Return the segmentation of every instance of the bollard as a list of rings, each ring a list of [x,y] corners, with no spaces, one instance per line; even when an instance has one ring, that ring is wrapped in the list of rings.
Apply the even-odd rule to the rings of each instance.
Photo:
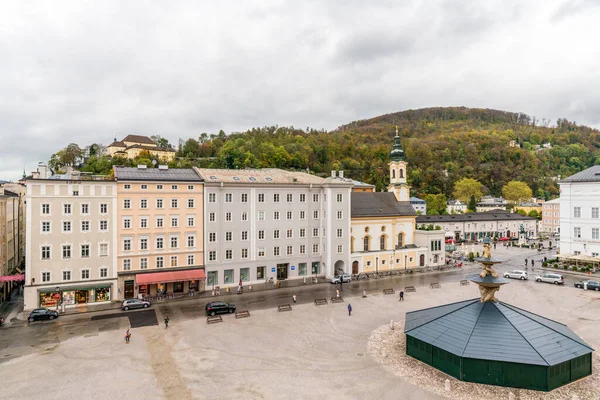
[[[446,392],[450,392],[451,390],[450,383],[449,379],[446,379],[445,382],[445,390]]]
[[[366,289],[363,289],[363,292],[362,297],[365,298],[367,297],[367,293]]]
[[[511,392],[509,392],[509,400],[515,400],[515,394]]]
[[[247,290],[252,291],[253,289],[252,285],[249,285],[249,289]]]
[[[306,281],[306,277],[304,277],[303,280],[303,284],[304,284],[308,283]]]
[[[394,330],[394,322],[392,319],[390,322],[390,329],[393,330]]]
[[[226,288],[226,292],[230,293],[228,292],[230,292],[230,288],[228,285]]]
[[[214,296],[215,295],[215,291],[214,288],[211,292],[211,295]]]

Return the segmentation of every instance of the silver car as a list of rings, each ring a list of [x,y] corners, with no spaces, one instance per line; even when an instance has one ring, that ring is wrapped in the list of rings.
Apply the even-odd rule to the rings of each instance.
[[[351,276],[347,274],[344,273],[343,275],[336,275],[329,281],[333,284],[344,283],[351,282]]]
[[[561,275],[553,273],[550,273],[539,276],[536,277],[536,282],[543,282],[550,283],[558,285],[559,284],[564,284],[564,279]]]
[[[146,308],[150,306],[152,304],[148,301],[144,301],[139,299],[131,299],[127,300],[124,300],[121,304],[121,309],[125,311],[128,311],[129,309],[140,308]]]
[[[526,271],[518,270],[514,270],[504,273],[504,278],[510,278],[515,279],[526,280],[528,279],[528,275]]]

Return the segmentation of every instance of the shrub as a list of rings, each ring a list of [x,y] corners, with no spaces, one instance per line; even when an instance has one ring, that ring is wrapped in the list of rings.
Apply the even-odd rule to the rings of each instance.
[[[470,262],[473,262],[474,260],[474,254],[473,252],[469,252],[468,258]]]
[[[480,258],[478,257],[480,257],[480,253],[478,251],[476,254],[476,257]]]
[[[554,263],[553,266],[556,270],[558,268],[558,264],[556,263]]]
[[[567,270],[569,267],[565,265],[563,268],[565,269],[563,270]]]
[[[548,262],[543,262],[542,265],[543,267],[547,267],[548,266]]]

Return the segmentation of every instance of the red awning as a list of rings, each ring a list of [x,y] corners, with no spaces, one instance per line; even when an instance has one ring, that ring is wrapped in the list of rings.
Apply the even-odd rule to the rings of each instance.
[[[136,276],[136,284],[141,285],[172,282],[183,281],[197,280],[206,278],[204,269],[193,269],[195,270],[172,271],[138,274]]]
[[[0,282],[15,281],[21,281],[25,279],[25,275],[23,274],[15,274],[17,275],[0,276]]]

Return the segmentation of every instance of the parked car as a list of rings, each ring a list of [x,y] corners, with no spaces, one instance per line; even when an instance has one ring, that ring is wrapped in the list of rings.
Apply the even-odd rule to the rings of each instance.
[[[329,281],[333,284],[337,284],[341,282],[344,283],[352,282],[351,281],[351,276],[348,274],[343,273],[345,274],[341,275],[336,275]]]
[[[235,305],[219,301],[217,302],[213,302],[206,304],[205,309],[207,315],[213,316],[217,314],[232,313],[237,309]]]
[[[536,236],[531,236],[527,238],[527,240],[531,240],[534,241],[540,239]]]
[[[505,273],[504,272],[504,277],[507,278],[526,280],[528,279],[528,275],[526,271],[518,270],[513,270]]]
[[[33,310],[32,311],[28,318],[28,322],[33,322],[39,320],[52,320],[56,318],[58,318],[59,315],[57,311],[50,310],[46,308],[38,308]]]
[[[587,290],[591,290],[600,291],[600,282],[591,280],[584,280],[577,282],[573,285],[577,288],[584,288],[584,284],[587,283]]]
[[[535,278],[536,282],[543,282],[557,284],[564,284],[564,279],[561,275],[552,273],[542,275]]]
[[[509,241],[510,239],[511,238],[504,236],[506,237],[502,237],[498,238],[498,241]]]
[[[139,299],[131,299],[127,300],[124,300],[121,304],[121,309],[126,311],[130,309],[141,308],[147,308],[152,304],[148,301],[144,301]]]

